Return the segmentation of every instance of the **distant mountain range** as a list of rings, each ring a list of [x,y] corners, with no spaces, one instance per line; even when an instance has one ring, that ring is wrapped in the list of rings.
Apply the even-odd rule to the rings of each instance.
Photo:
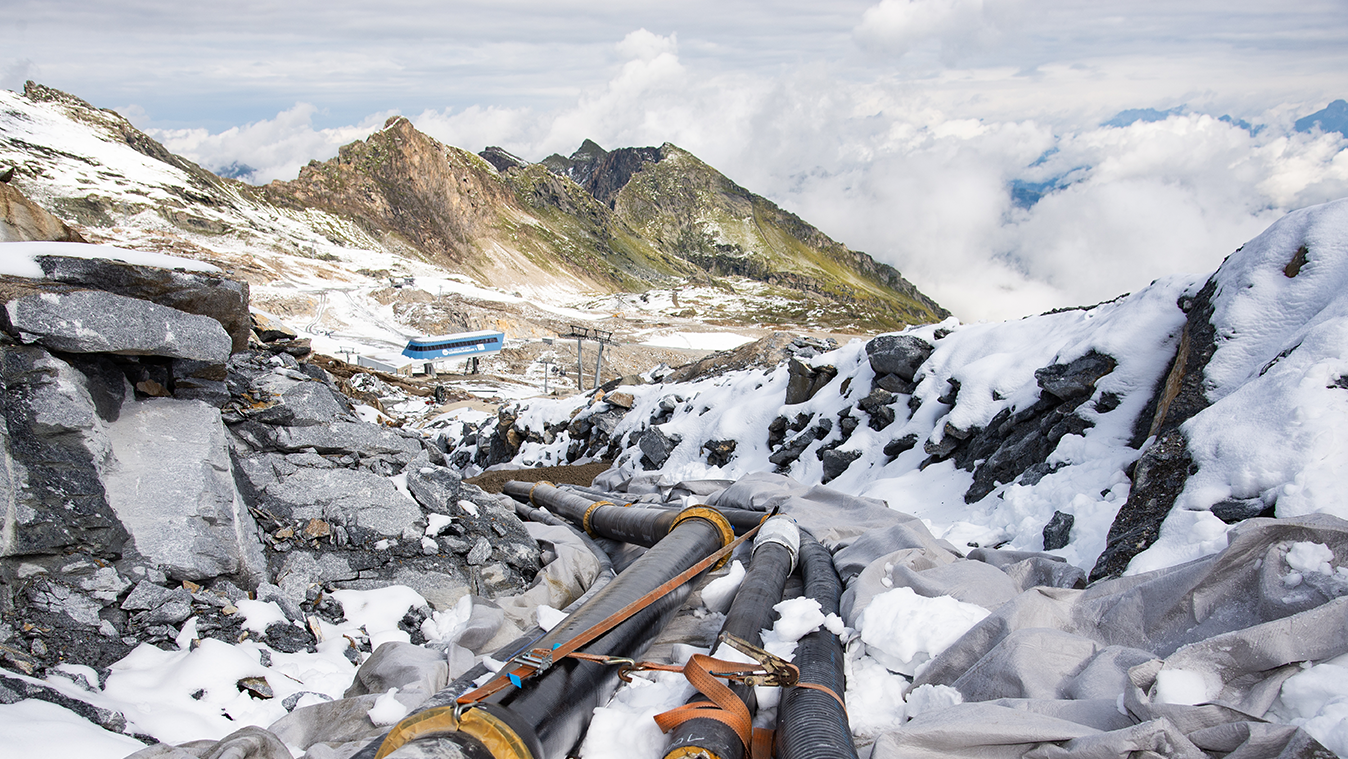
[[[309,162],[295,179],[254,186],[210,172],[167,149],[114,112],[97,108],[64,92],[29,82],[21,95],[0,91],[0,167],[16,166],[15,185],[93,240],[209,259],[242,278],[261,284],[297,274],[297,258],[331,263],[343,272],[397,269],[397,260],[427,264],[501,289],[587,293],[640,292],[692,283],[725,287],[732,294],[736,279],[762,283],[764,310],[746,316],[764,323],[875,332],[939,320],[949,314],[890,267],[836,242],[800,218],[745,189],[675,145],[606,151],[588,139],[571,157],[555,155],[533,164],[493,147],[477,155],[433,140],[399,116],[366,139],[343,146],[333,160]],[[248,166],[234,165],[225,174],[248,176]]]

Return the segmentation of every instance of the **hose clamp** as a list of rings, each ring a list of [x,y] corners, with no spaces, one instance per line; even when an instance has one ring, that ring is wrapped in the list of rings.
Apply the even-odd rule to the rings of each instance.
[[[532,505],[541,506],[534,501],[534,490],[540,486],[556,487],[554,483],[546,480],[541,480],[534,483],[529,492],[528,500]]]
[[[616,506],[612,501],[602,500],[593,503],[588,507],[583,516],[582,521],[583,530],[592,537],[597,537],[592,528],[591,517],[598,507],[603,506]]]
[[[722,539],[722,547],[729,545],[735,540],[733,527],[725,516],[713,508],[705,505],[699,505],[683,509],[675,519],[670,528],[671,532],[682,522],[688,519],[701,519],[710,523],[716,528]],[[730,555],[728,554],[712,567],[713,571],[720,569],[729,561]]]
[[[800,531],[793,519],[784,515],[771,515],[761,523],[760,531],[755,538],[753,547],[754,553],[764,544],[773,543],[783,546],[788,551],[791,561],[791,571],[795,570],[799,553],[800,539]]]

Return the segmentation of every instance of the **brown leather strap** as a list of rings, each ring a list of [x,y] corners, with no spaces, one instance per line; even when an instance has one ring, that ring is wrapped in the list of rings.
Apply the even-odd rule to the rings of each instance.
[[[753,728],[753,742],[751,754],[752,759],[770,759],[773,755],[775,739],[775,734],[774,730],[765,728]]]
[[[687,704],[654,716],[655,723],[666,733],[684,723],[694,719],[710,719],[726,725],[736,732],[745,749],[745,756],[751,759],[771,759],[774,747],[774,730],[753,727],[747,706],[734,692],[717,678],[742,674],[749,671],[759,671],[758,667],[751,665],[748,671],[742,663],[722,660],[696,653],[683,668],[684,676],[711,702],[696,702]]]

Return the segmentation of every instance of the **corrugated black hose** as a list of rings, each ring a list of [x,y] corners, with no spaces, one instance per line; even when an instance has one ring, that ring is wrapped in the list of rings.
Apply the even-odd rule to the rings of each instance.
[[[856,759],[857,755],[846,713],[841,704],[827,693],[808,688],[790,688],[784,695],[779,708],[776,741],[778,759]],[[844,653],[838,638],[827,630],[821,629],[803,637],[796,648],[794,663],[800,668],[800,681],[825,686],[841,698],[845,694]],[[800,561],[805,583],[805,595],[818,601],[824,614],[838,614],[842,588],[829,551],[807,532],[801,531]]]
[[[733,635],[757,647],[762,645],[761,631],[771,625],[775,606],[781,600],[785,584],[795,565],[800,532],[787,517],[774,517],[766,522],[755,543],[749,567],[723,623],[718,641],[722,641],[726,635]],[[699,749],[718,759],[743,759],[745,751],[742,741],[733,728],[715,720],[702,718],[689,720],[671,731],[671,740],[665,756],[675,754],[686,755],[691,748]],[[730,683],[729,687],[747,706],[752,717],[757,707],[754,686]],[[696,693],[687,703],[710,700]]]

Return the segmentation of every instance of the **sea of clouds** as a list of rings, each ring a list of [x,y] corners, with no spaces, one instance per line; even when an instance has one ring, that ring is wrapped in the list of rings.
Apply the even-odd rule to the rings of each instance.
[[[990,74],[985,91],[979,91],[978,70],[941,68],[968,50],[994,45],[1007,29],[1016,30],[1023,7],[1016,3],[887,0],[867,10],[852,33],[857,60],[721,70],[684,61],[677,36],[634,30],[616,45],[617,64],[607,81],[587,87],[558,107],[475,105],[407,114],[417,127],[440,141],[474,151],[495,144],[529,160],[572,151],[587,137],[607,148],[672,143],[689,150],[745,187],[768,197],[843,242],[892,265],[964,321],[1002,319],[1109,299],[1168,274],[1212,270],[1226,255],[1287,211],[1348,195],[1348,139],[1338,132],[1296,132],[1292,123],[1325,103],[1280,103],[1223,120],[1230,102],[1203,91],[1132,123],[1109,116],[1139,105],[1122,85],[1114,95],[1099,92],[1089,65]],[[149,130],[170,148],[214,169],[245,167],[243,178],[257,183],[293,178],[305,162],[333,157],[339,146],[378,130],[393,111],[376,113],[350,126],[316,127],[317,107],[303,102],[268,118],[214,133],[206,129]],[[881,63],[896,56],[919,60],[924,54],[934,62],[930,78],[889,77]],[[1061,91],[1038,89],[1018,100],[1015,88],[1037,77],[1051,79]],[[876,76],[860,76],[857,61],[875,60]],[[1137,76],[1154,75],[1149,62],[1133,62]],[[1113,96],[1117,107],[1100,113]]]

